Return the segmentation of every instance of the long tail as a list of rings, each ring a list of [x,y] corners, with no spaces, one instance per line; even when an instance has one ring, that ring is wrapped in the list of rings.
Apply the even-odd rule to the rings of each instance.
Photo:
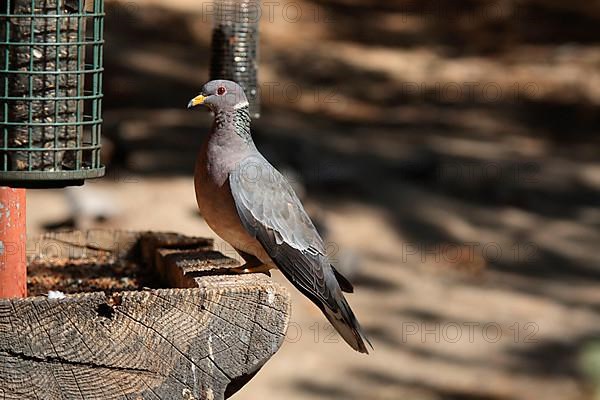
[[[331,310],[328,306],[323,306],[322,310],[329,321],[347,343],[354,349],[359,352],[367,354],[369,353],[367,348],[365,342],[373,349],[372,344],[366,336],[363,330],[345,298],[340,291],[339,297],[337,302],[339,306],[337,310]]]

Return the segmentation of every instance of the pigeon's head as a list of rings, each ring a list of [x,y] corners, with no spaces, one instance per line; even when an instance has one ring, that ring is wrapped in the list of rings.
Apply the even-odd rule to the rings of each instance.
[[[199,95],[190,100],[187,107],[190,108],[201,104],[206,106],[213,111],[229,110],[233,110],[248,106],[248,101],[244,92],[243,88],[233,81],[223,80],[213,80],[204,85]]]

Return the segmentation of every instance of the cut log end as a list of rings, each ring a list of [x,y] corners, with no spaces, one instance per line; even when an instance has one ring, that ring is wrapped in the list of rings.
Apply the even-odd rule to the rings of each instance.
[[[128,241],[128,249],[110,242],[96,243],[92,251],[113,251],[130,256],[134,253],[153,258],[152,267],[163,268],[165,280],[179,283],[186,288],[160,288],[107,294],[103,292],[74,294],[58,299],[38,297],[0,301],[0,392],[7,399],[43,398],[86,399],[136,398],[152,399],[224,399],[233,394],[254,376],[282,344],[290,315],[289,295],[284,289],[263,275],[222,276],[218,275],[203,276],[197,273],[208,264],[234,265],[231,260],[209,250],[210,242],[190,241],[180,251],[174,243],[167,244],[145,234],[120,232],[121,239],[138,238]],[[61,237],[60,244],[80,249],[84,241]],[[195,271],[193,279],[185,276],[191,271]],[[206,250],[192,249],[195,245]]]

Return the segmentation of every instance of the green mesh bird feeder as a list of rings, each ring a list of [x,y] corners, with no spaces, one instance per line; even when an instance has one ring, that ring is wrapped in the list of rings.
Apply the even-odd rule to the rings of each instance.
[[[85,179],[103,176],[104,171],[100,158],[101,107],[102,90],[103,0],[0,0],[0,72],[0,185],[15,187],[59,187],[82,184]]]

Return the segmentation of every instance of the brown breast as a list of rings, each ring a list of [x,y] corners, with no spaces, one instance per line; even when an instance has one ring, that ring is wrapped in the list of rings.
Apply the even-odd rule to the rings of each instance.
[[[214,232],[236,249],[253,255],[263,262],[270,263],[271,261],[261,244],[245,230],[239,218],[231,192],[228,179],[221,173],[212,173],[216,170],[224,171],[226,167],[217,165],[219,160],[210,159],[210,155],[206,152],[206,144],[201,150],[197,160],[194,177],[194,181],[197,204],[203,217]]]

